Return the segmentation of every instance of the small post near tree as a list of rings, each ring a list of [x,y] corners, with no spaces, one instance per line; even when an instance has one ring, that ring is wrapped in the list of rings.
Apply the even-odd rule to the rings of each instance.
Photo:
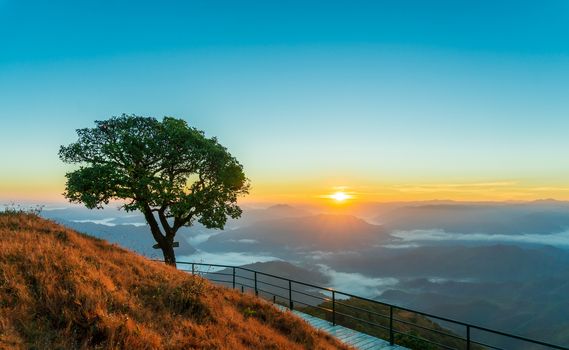
[[[67,146],[61,146],[59,156],[62,161],[80,165],[79,169],[68,173],[64,195],[70,202],[83,203],[88,209],[101,208],[112,200],[125,202],[121,207],[127,211],[140,211],[145,217],[158,248],[162,250],[165,262],[175,267],[176,261],[174,248],[178,244],[173,240],[180,227],[190,226],[197,221],[208,228],[223,229],[228,217],[239,218],[242,212],[237,203],[237,198],[248,193],[249,182],[244,173],[242,165],[214,138],[207,138],[202,131],[189,126],[184,120],[166,117],[161,121],[154,118],[123,114],[105,121],[95,121],[96,128],[77,129],[78,140]]]

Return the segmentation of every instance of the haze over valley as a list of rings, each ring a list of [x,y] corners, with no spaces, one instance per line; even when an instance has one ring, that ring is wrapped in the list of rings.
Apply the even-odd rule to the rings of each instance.
[[[569,202],[546,200],[527,202],[427,202],[371,203],[340,211],[314,206],[298,207],[282,204],[261,208],[257,207],[245,208],[242,220],[231,221],[225,230],[208,230],[198,225],[180,231],[179,261],[186,261],[238,265],[253,264],[258,270],[287,275],[290,269],[293,277],[309,279],[320,284],[366,297],[531,337],[551,339],[560,343],[568,341],[569,322],[565,312],[569,307],[569,224]],[[76,229],[119,244],[153,258],[161,258],[159,252],[151,248],[153,243],[142,215],[112,209],[90,211],[72,206],[47,208],[41,214]],[[555,321],[555,327],[550,326],[551,319]]]

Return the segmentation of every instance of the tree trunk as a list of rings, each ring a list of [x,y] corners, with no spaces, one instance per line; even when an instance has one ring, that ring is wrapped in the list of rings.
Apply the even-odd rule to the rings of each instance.
[[[163,253],[164,258],[164,262],[169,265],[176,267],[176,259],[173,246],[173,242],[168,242],[170,241],[166,240],[160,246]]]
[[[168,231],[169,235],[163,235],[153,214],[151,208],[146,204],[143,211],[145,218],[151,229],[151,232],[155,240],[158,244],[163,253],[165,263],[174,267],[176,267],[176,261],[173,244],[173,239],[176,232]],[[165,230],[169,228],[166,226]]]

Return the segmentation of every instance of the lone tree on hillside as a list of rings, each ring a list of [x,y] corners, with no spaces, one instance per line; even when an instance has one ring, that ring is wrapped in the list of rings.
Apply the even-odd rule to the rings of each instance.
[[[128,211],[138,210],[143,213],[158,247],[162,250],[165,262],[175,266],[174,237],[181,226],[191,226],[196,220],[208,228],[223,228],[228,217],[239,218],[242,212],[237,203],[237,197],[248,193],[249,183],[244,174],[242,165],[214,138],[206,138],[203,132],[191,127],[183,120],[167,117],[160,121],[154,118],[123,114],[105,121],[95,121],[96,128],[77,129],[78,141],[67,146],[61,146],[59,153],[60,159],[67,163],[77,163],[81,165],[79,169],[66,174],[67,181],[64,195],[72,202],[85,204],[88,209],[101,208],[111,200],[121,200],[125,203],[121,207]]]

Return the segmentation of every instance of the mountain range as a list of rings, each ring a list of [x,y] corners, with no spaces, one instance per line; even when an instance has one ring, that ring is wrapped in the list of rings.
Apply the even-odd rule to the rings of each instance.
[[[569,319],[563,310],[568,310],[567,300],[569,272],[569,203],[550,200],[529,202],[463,202],[441,201],[401,203],[375,203],[354,205],[352,209],[328,211],[313,207],[299,208],[283,205],[245,210],[242,220],[230,221],[225,231],[210,231],[198,226],[182,231],[178,239],[193,243],[178,250],[188,259],[193,259],[193,248],[199,253],[213,253],[209,257],[237,254],[248,257],[252,263],[260,255],[286,261],[311,271],[311,277],[336,288],[349,289],[360,295],[501,330],[564,344],[569,342]],[[122,225],[109,229],[100,224],[83,226],[83,230],[153,254],[147,248],[152,241],[146,227],[140,226],[135,235],[114,234]],[[108,212],[94,217],[70,215],[64,220],[90,219],[97,220],[110,218]],[[111,223],[124,223],[137,217],[110,220]],[[290,269],[280,265],[284,273]],[[268,266],[280,266],[273,261]]]

